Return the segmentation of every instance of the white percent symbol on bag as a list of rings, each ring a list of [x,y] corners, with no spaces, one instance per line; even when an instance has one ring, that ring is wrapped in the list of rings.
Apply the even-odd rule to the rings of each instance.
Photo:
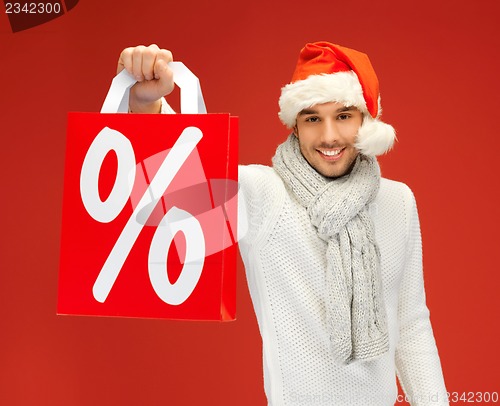
[[[158,296],[165,302],[172,305],[179,305],[189,297],[195,288],[201,275],[205,257],[205,239],[200,223],[188,212],[173,206],[164,216],[152,239],[148,260],[149,276],[153,287]],[[94,139],[86,154],[82,167],[80,181],[80,191],[83,203],[89,215],[97,221],[104,223],[112,222],[123,209],[130,196],[135,178],[136,161],[133,148],[129,140],[118,131],[105,127]],[[183,131],[166,157],[127,222],[100,271],[93,287],[94,298],[101,303],[105,301],[126,259],[144,226],[144,222],[137,222],[138,213],[149,218],[155,206],[150,204],[151,196],[161,197],[186,160],[203,136],[201,130],[195,127],[188,127]],[[169,248],[175,235],[179,231],[184,233],[186,241],[185,259],[181,273],[176,282],[171,285],[166,272],[166,260]],[[114,185],[107,199],[103,201],[99,197],[98,183],[101,167],[106,156],[111,150],[115,151],[118,161],[118,167]]]

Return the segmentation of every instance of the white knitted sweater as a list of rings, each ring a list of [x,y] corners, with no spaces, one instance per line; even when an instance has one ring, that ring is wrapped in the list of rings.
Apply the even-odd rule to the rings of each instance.
[[[414,197],[410,189],[402,183],[382,179],[379,194],[370,209],[381,254],[382,281],[390,338],[390,351],[376,360],[340,365],[333,361],[325,318],[325,297],[326,243],[318,237],[305,210],[285,188],[283,182],[272,168],[258,165],[240,166],[239,177],[244,198],[240,205],[246,207],[248,231],[240,241],[240,251],[245,265],[249,287],[263,341],[265,391],[270,405],[328,405],[385,406],[395,404],[397,398],[396,373],[412,405],[448,405],[447,398],[438,354],[426,306],[422,270],[420,228]]]

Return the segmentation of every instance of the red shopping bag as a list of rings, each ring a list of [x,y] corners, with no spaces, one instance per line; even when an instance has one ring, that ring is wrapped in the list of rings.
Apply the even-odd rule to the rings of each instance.
[[[64,185],[58,301],[58,314],[89,315],[202,320],[233,320],[235,316],[235,293],[237,242],[237,151],[238,119],[227,114],[183,114],[205,112],[198,80],[181,62],[173,62],[174,80],[181,89],[181,114],[102,114],[111,111],[125,111],[128,107],[128,89],[136,82],[124,71],[115,78],[101,113],[69,113]]]

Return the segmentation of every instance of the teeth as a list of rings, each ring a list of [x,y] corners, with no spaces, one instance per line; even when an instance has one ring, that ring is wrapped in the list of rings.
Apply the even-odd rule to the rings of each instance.
[[[321,153],[327,156],[334,156],[339,154],[342,150],[340,149],[338,150],[332,150],[326,151],[320,150]]]

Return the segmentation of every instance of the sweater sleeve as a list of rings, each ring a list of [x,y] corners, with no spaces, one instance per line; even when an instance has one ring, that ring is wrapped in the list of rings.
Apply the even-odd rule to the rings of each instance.
[[[267,229],[267,225],[278,213],[272,208],[277,206],[277,201],[282,201],[283,197],[283,190],[277,186],[276,176],[273,172],[272,168],[260,165],[252,165],[244,166],[240,165],[238,168],[238,175],[241,192],[238,210],[238,222],[244,225],[242,234],[238,236],[240,248],[248,248],[258,240],[262,233],[262,231]]]
[[[429,310],[426,305],[422,263],[422,246],[419,219],[415,199],[411,191],[407,189],[408,193],[405,202],[407,217],[408,235],[405,267],[401,285],[400,296],[398,305],[399,329],[399,340],[396,350],[396,368],[400,383],[411,405],[416,406],[431,405],[435,406],[448,405],[447,395],[437,348],[432,329]]]

